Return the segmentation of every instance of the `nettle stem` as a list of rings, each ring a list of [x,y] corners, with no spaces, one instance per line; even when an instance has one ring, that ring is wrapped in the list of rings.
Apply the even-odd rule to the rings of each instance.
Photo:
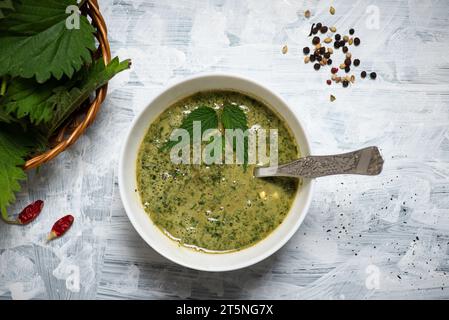
[[[3,77],[2,80],[0,90],[0,96],[4,96],[6,93],[8,79],[7,76]]]

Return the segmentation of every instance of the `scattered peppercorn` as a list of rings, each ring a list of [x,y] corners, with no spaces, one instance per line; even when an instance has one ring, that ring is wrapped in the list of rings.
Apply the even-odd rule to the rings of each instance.
[[[355,65],[353,66],[357,66],[356,67],[360,65],[360,60],[359,59],[355,59],[353,63]]]
[[[349,31],[349,34],[352,35],[356,32],[355,31],[352,27]]]
[[[326,83],[329,85],[331,85],[332,81],[331,80],[327,80]]]
[[[315,63],[314,65],[314,69],[318,71],[320,68],[320,64],[319,63]]]
[[[338,41],[335,41],[334,43],[334,47],[335,49],[339,49],[340,47],[340,45]]]
[[[364,78],[366,78],[367,74],[366,71],[362,71],[361,73],[361,77]]]
[[[313,33],[315,25],[314,22],[311,27],[310,32],[308,36],[310,37]]]
[[[330,101],[332,102],[336,100],[336,97],[334,95],[330,95]]]
[[[340,34],[336,34],[334,38],[335,38],[336,41],[340,41],[341,37],[341,35]]]
[[[329,59],[331,55],[330,52],[325,52],[324,55],[325,58],[328,59]]]
[[[338,72],[338,68],[334,67],[331,69],[331,73],[334,74],[336,74]]]
[[[310,55],[310,60],[311,62],[315,62],[316,58],[315,55]]]
[[[324,47],[322,47],[319,49],[319,53],[322,55],[324,55],[326,52],[326,48]]]
[[[315,36],[312,41],[313,44],[316,45],[320,43],[320,38],[317,36]]]
[[[327,62],[328,65],[332,65],[332,61],[333,63],[332,59],[328,59]]]
[[[343,46],[342,51],[344,52],[342,53],[347,53],[349,49],[348,48],[347,46]]]
[[[309,54],[310,52],[310,48],[308,47],[304,47],[303,50],[304,55],[305,54]]]
[[[355,38],[354,39],[354,45],[356,46],[360,45],[360,41],[361,42],[359,38],[357,37]]]
[[[342,84],[343,86],[344,87],[348,87],[349,83],[347,80],[343,80]]]
[[[346,66],[350,66],[351,64],[352,63],[350,58],[346,58],[344,62]]]
[[[319,28],[316,27],[312,29],[312,33],[315,34],[317,34],[319,32]]]
[[[328,29],[328,27],[326,26],[322,26],[320,29],[321,33],[324,33],[322,34],[327,33]]]
[[[322,60],[322,56],[321,55],[317,55],[315,56],[317,61],[321,61]]]
[[[348,73],[350,72],[350,67],[348,66],[345,67],[345,72]]]
[[[286,54],[288,51],[288,46],[286,45],[284,45],[282,49],[282,54]]]
[[[371,72],[370,74],[370,78],[374,80],[375,78],[376,80],[377,74],[375,72]]]
[[[323,24],[319,22],[319,23],[316,24],[316,28],[321,29],[322,25]]]
[[[306,18],[310,18],[311,14],[310,10],[306,10],[304,13],[304,15]]]
[[[334,15],[336,10],[335,9],[332,5],[329,10],[329,11],[331,15]]]

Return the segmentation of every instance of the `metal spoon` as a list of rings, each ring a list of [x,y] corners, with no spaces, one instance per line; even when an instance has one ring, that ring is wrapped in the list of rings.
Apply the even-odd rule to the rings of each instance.
[[[255,168],[254,173],[255,177],[285,176],[290,177],[295,177],[314,178],[331,175],[346,174],[371,175],[377,175],[381,173],[384,161],[377,147],[373,146],[352,152],[338,155],[320,156],[310,156],[299,159],[289,163],[271,167],[263,167]]]

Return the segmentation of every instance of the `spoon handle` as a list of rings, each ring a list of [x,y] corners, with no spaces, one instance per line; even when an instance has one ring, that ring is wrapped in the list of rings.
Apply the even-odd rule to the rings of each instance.
[[[256,168],[254,173],[256,177],[282,176],[295,177],[313,178],[331,175],[346,174],[371,175],[377,175],[381,173],[384,161],[377,147],[373,146],[352,152],[338,155],[320,156],[310,156],[299,159],[289,163],[273,167],[268,167]]]

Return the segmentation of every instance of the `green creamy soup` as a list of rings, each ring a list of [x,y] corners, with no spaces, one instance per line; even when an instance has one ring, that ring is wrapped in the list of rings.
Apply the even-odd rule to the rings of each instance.
[[[172,131],[180,126],[186,114],[200,106],[209,106],[220,112],[225,103],[231,103],[240,107],[246,114],[249,128],[256,125],[264,129],[278,129],[278,153],[279,163],[287,162],[298,158],[299,150],[291,133],[282,120],[264,104],[244,94],[228,91],[211,91],[197,93],[174,104],[164,111],[150,126],[138,153],[137,174],[138,190],[145,210],[153,221],[167,236],[185,246],[208,252],[226,252],[238,250],[251,246],[268,236],[274,229],[280,225],[288,213],[300,184],[300,180],[293,178],[254,178],[253,173],[255,165],[249,164],[245,171],[243,165],[233,164],[192,165],[171,163],[169,150],[161,151],[162,146],[168,141]]]

